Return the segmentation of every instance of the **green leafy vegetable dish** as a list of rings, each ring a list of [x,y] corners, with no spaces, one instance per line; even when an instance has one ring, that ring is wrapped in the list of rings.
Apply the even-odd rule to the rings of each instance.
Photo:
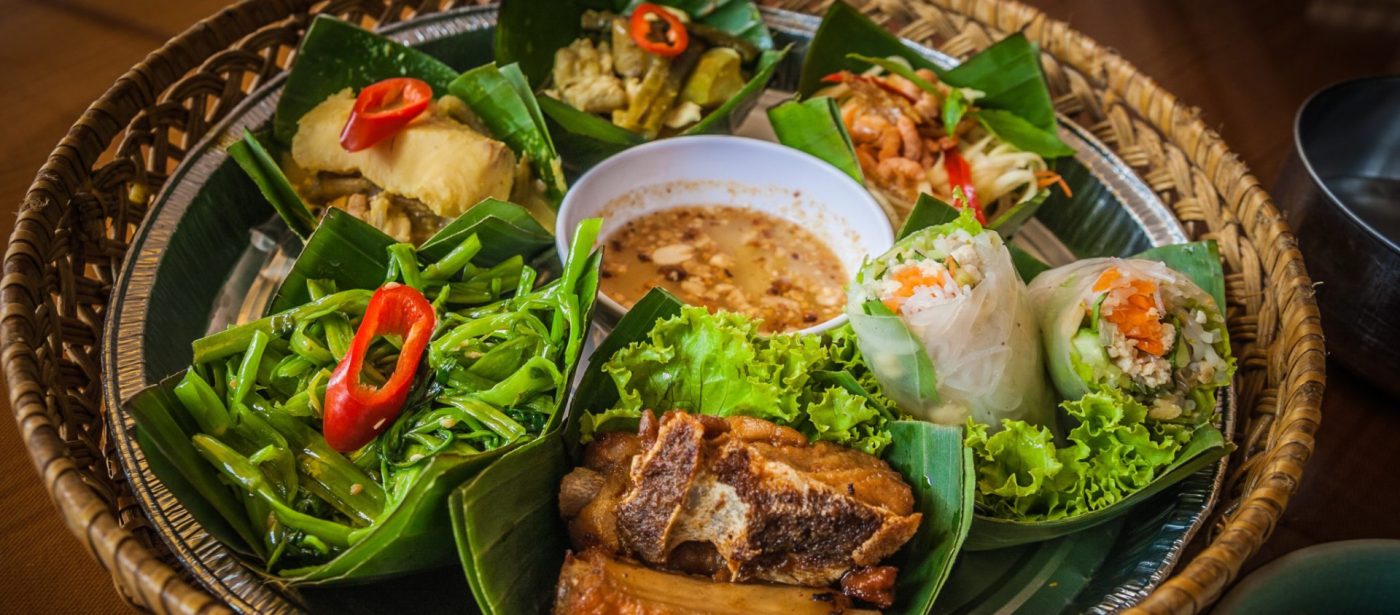
[[[297,585],[358,582],[441,566],[455,560],[447,503],[451,490],[471,479],[491,475],[494,462],[528,453],[539,439],[554,441],[570,377],[579,359],[596,289],[599,257],[588,254],[599,220],[580,225],[578,247],[558,270],[538,270],[525,262],[541,253],[550,238],[522,209],[506,203],[487,201],[418,248],[395,241],[348,214],[332,210],[308,242],[276,301],[280,308],[268,316],[195,341],[189,369],[137,394],[125,407],[136,419],[144,452],[161,479],[208,530],[268,574]]]
[[[895,226],[903,223],[922,193],[975,210],[979,222],[1007,234],[1033,215],[1054,185],[1069,189],[1050,167],[1051,159],[1074,154],[1058,137],[1054,112],[1040,67],[1038,49],[1021,34],[1013,34],[950,70],[941,69],[858,11],[838,0],[828,10],[807,52],[797,93],[804,98],[775,107],[768,112],[779,141],[827,160],[869,187]]]
[[[771,37],[755,5],[748,0],[638,2],[630,0],[593,1],[577,0],[508,0],[501,3],[495,47],[498,62],[517,62],[541,95],[539,103],[570,165],[586,166],[630,146],[663,136],[727,132],[738,126],[755,103],[786,51],[773,50]]]
[[[713,613],[816,613],[875,607],[894,613],[926,613],[946,577],[971,521],[971,467],[960,428],[903,419],[885,396],[845,328],[824,337],[789,334],[761,335],[758,323],[740,315],[686,307],[664,291],[654,290],[628,312],[595,352],[577,390],[563,438],[578,466],[557,480],[558,507],[535,510],[518,524],[546,528],[563,516],[568,531],[547,533],[559,550],[514,557],[507,573],[499,570],[506,561],[487,554],[465,561],[469,576],[492,578],[500,590],[477,593],[478,603],[487,614],[538,610],[551,595],[555,612],[605,612],[616,609],[684,612],[699,600]]]
[[[315,228],[315,216],[328,209],[345,210],[400,241],[419,244],[449,222],[485,199],[509,200],[525,206],[543,226],[553,227],[554,213],[566,188],[560,161],[530,87],[518,66],[489,64],[460,74],[431,56],[325,15],[316,18],[303,40],[279,102],[270,135],[259,138],[249,134],[229,150],[295,232],[305,237]]]

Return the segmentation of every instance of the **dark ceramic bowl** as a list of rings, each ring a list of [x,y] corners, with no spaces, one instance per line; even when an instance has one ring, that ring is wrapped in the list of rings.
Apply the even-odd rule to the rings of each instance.
[[[1400,397],[1400,281],[1400,75],[1362,79],[1336,84],[1313,95],[1297,113],[1294,130],[1295,147],[1272,192],[1296,234],[1311,277],[1319,283],[1316,290],[1330,353],[1344,365],[1396,397]]]

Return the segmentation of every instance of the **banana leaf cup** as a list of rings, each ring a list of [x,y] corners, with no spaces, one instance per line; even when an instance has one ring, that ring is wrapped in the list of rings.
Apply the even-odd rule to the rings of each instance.
[[[664,112],[671,106],[646,105],[647,80],[638,81],[639,93],[631,97],[618,125],[601,114],[582,110],[566,101],[554,72],[557,55],[594,29],[606,39],[612,26],[602,22],[584,28],[585,12],[604,11],[619,15],[631,15],[640,3],[634,0],[506,0],[501,3],[496,30],[495,51],[497,62],[518,64],[533,88],[542,93],[538,102],[566,164],[572,169],[585,169],[615,153],[663,135],[730,133],[739,126],[750,112],[788,49],[774,50],[771,36],[755,4],[749,0],[660,0],[655,3],[689,15],[689,40],[695,49],[677,55],[667,66],[673,67],[671,83],[661,86],[662,95],[651,100],[688,98],[703,101],[703,109],[677,128],[659,127],[655,123],[661,116],[652,112],[644,126],[632,120],[636,111],[654,108]],[[723,80],[729,86],[708,88],[709,95],[691,95],[689,90],[695,86],[679,79],[705,71],[711,58],[699,55],[698,41],[709,45],[706,54],[717,49],[736,50],[727,60],[743,67],[739,78]],[[619,31],[612,42],[631,46],[626,31]],[[609,53],[607,65],[614,65],[611,58],[621,54]],[[649,69],[645,76],[663,74]]]
[[[316,227],[315,209],[330,209],[329,203],[317,203],[313,209],[304,197],[311,189],[314,170],[297,170],[291,154],[302,120],[329,99],[347,90],[353,93],[382,80],[401,77],[420,79],[431,87],[436,106],[448,94],[465,103],[465,110],[443,105],[459,123],[464,123],[506,146],[517,164],[508,194],[489,194],[492,198],[523,204],[543,226],[552,227],[553,217],[567,188],[560,160],[539,107],[518,65],[490,63],[459,74],[440,59],[324,14],[316,18],[303,39],[283,89],[269,132],[256,135],[246,132],[242,140],[229,146],[229,153],[248,174],[292,231],[306,239]],[[432,199],[453,210],[467,211],[479,200],[462,195],[453,198],[449,196]],[[288,178],[288,170],[295,170],[296,182]],[[499,169],[496,174],[509,173],[512,169]]]
[[[1048,162],[1075,152],[1058,138],[1055,114],[1040,66],[1038,48],[1017,32],[950,70],[940,68],[854,8],[838,0],[831,5],[807,51],[795,100],[770,108],[769,116],[779,141],[827,161],[871,188],[897,227],[904,222],[921,191],[936,194],[951,202],[956,188],[980,210],[986,209],[982,224],[1008,237],[1050,197],[1050,185],[1064,186]],[[870,105],[862,101],[888,99],[894,106],[862,119]],[[888,136],[899,143],[881,142]],[[887,163],[886,153],[897,154]]]
[[[592,241],[579,241],[560,267],[552,256],[550,236],[522,208],[503,202],[484,202],[418,248],[397,242],[345,212],[329,211],[294,264],[269,316],[195,341],[192,367],[136,394],[123,408],[135,417],[142,450],[155,473],[204,528],[273,581],[294,586],[356,584],[450,565],[456,561],[448,502],[451,491],[469,480],[492,480],[504,461],[531,457],[540,442],[556,443],[569,383],[580,358],[598,282],[599,254],[588,254]],[[345,359],[371,298],[392,283],[412,286],[431,302],[437,324],[415,373],[400,415],[374,428],[383,431],[354,452],[336,452],[322,434],[323,400],[331,368]],[[400,341],[379,336],[366,346],[364,378],[372,382],[395,372]],[[597,219],[579,227],[585,237],[597,233]],[[547,263],[539,270],[526,262]]]
[[[913,538],[885,563],[899,566],[893,613],[927,613],[949,573],[971,521],[973,480],[970,453],[963,445],[962,429],[903,419],[886,408],[893,404],[883,397],[855,347],[849,328],[824,339],[778,336],[772,343],[766,358],[795,356],[781,386],[745,370],[746,361],[699,361],[704,354],[733,341],[758,337],[731,315],[702,316],[703,308],[687,308],[665,291],[653,290],[634,306],[598,346],[580,380],[559,445],[550,445],[549,455],[579,461],[584,441],[604,431],[636,431],[642,408],[675,407],[667,395],[700,395],[701,381],[711,396],[700,398],[692,412],[752,415],[797,428],[814,440],[828,440],[876,454],[907,479],[923,521]],[[485,613],[546,612],[569,541],[559,514],[557,494],[564,472],[552,463],[531,467],[521,463],[512,481],[488,481],[483,477],[462,487],[454,496],[456,524],[465,569],[477,593],[477,605]],[[472,519],[473,502],[512,499],[510,520],[488,516]],[[804,397],[808,406],[799,419],[786,420],[762,409],[789,406]],[[685,343],[676,340],[701,331],[706,343]],[[663,395],[656,385],[675,381],[676,388]],[[701,594],[686,599],[705,600]]]
[[[969,420],[966,444],[974,455],[976,510],[964,549],[973,552],[1050,540],[1110,522],[1142,502],[1227,455],[1233,447],[1219,429],[1213,388],[1210,393],[1209,408],[1184,421],[1162,422],[1148,419],[1148,409],[1129,397],[1109,390],[1071,396],[1060,390],[1066,400],[1059,405],[1059,422],[1037,425],[1018,420],[990,425]],[[1162,263],[1203,290],[1203,303],[1224,304],[1223,274],[1213,241],[1155,247],[1133,257]],[[901,240],[929,224],[952,224],[965,214],[924,194],[900,232]],[[910,350],[900,363],[917,372],[887,386],[911,388],[909,383],[936,382],[933,367],[916,338],[906,330]],[[1013,264],[1024,279],[1058,288],[1062,282],[1050,279],[1056,272],[1030,255],[1011,247]],[[1060,335],[1040,328],[1047,354],[1054,354]],[[1058,358],[1047,356],[1047,370],[1061,372],[1074,369],[1057,363]],[[1049,322],[1043,308],[1032,298],[1040,322]],[[1221,340],[1220,347],[1228,354],[1228,340]]]

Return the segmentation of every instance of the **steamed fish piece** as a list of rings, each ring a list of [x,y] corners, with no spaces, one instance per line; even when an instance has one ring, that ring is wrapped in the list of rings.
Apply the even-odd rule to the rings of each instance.
[[[347,88],[329,98],[302,117],[292,144],[292,158],[301,169],[361,176],[385,192],[421,202],[430,213],[444,219],[455,218],[486,197],[509,200],[516,175],[516,156],[507,145],[482,134],[460,119],[466,105],[449,95],[433,102],[429,109],[396,135],[360,152],[347,152],[339,144],[339,137],[355,102],[354,92]]]

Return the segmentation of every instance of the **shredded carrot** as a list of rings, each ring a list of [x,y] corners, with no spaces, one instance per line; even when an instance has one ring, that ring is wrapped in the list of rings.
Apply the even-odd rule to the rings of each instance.
[[[1035,171],[1035,176],[1037,179],[1037,187],[1044,188],[1053,185],[1058,185],[1066,197],[1072,197],[1072,192],[1068,185],[1058,173],[1049,170]]]
[[[1118,278],[1121,277],[1121,272],[1115,267],[1111,267],[1102,273],[1093,286],[1093,292],[1103,292],[1109,289]]]
[[[896,270],[891,274],[891,278],[900,283],[900,287],[882,302],[893,312],[898,312],[901,301],[912,297],[916,288],[923,287],[939,286],[943,285],[945,279],[942,273],[928,275],[915,265],[909,265]]]
[[[1103,272],[1093,286],[1094,292],[1105,292],[1124,287],[1132,290],[1122,302],[1104,311],[1103,318],[1117,326],[1119,331],[1141,351],[1161,357],[1166,351],[1164,340],[1165,333],[1159,314],[1155,314],[1157,286],[1154,281],[1137,279],[1120,282],[1123,273],[1116,268],[1109,268]]]

